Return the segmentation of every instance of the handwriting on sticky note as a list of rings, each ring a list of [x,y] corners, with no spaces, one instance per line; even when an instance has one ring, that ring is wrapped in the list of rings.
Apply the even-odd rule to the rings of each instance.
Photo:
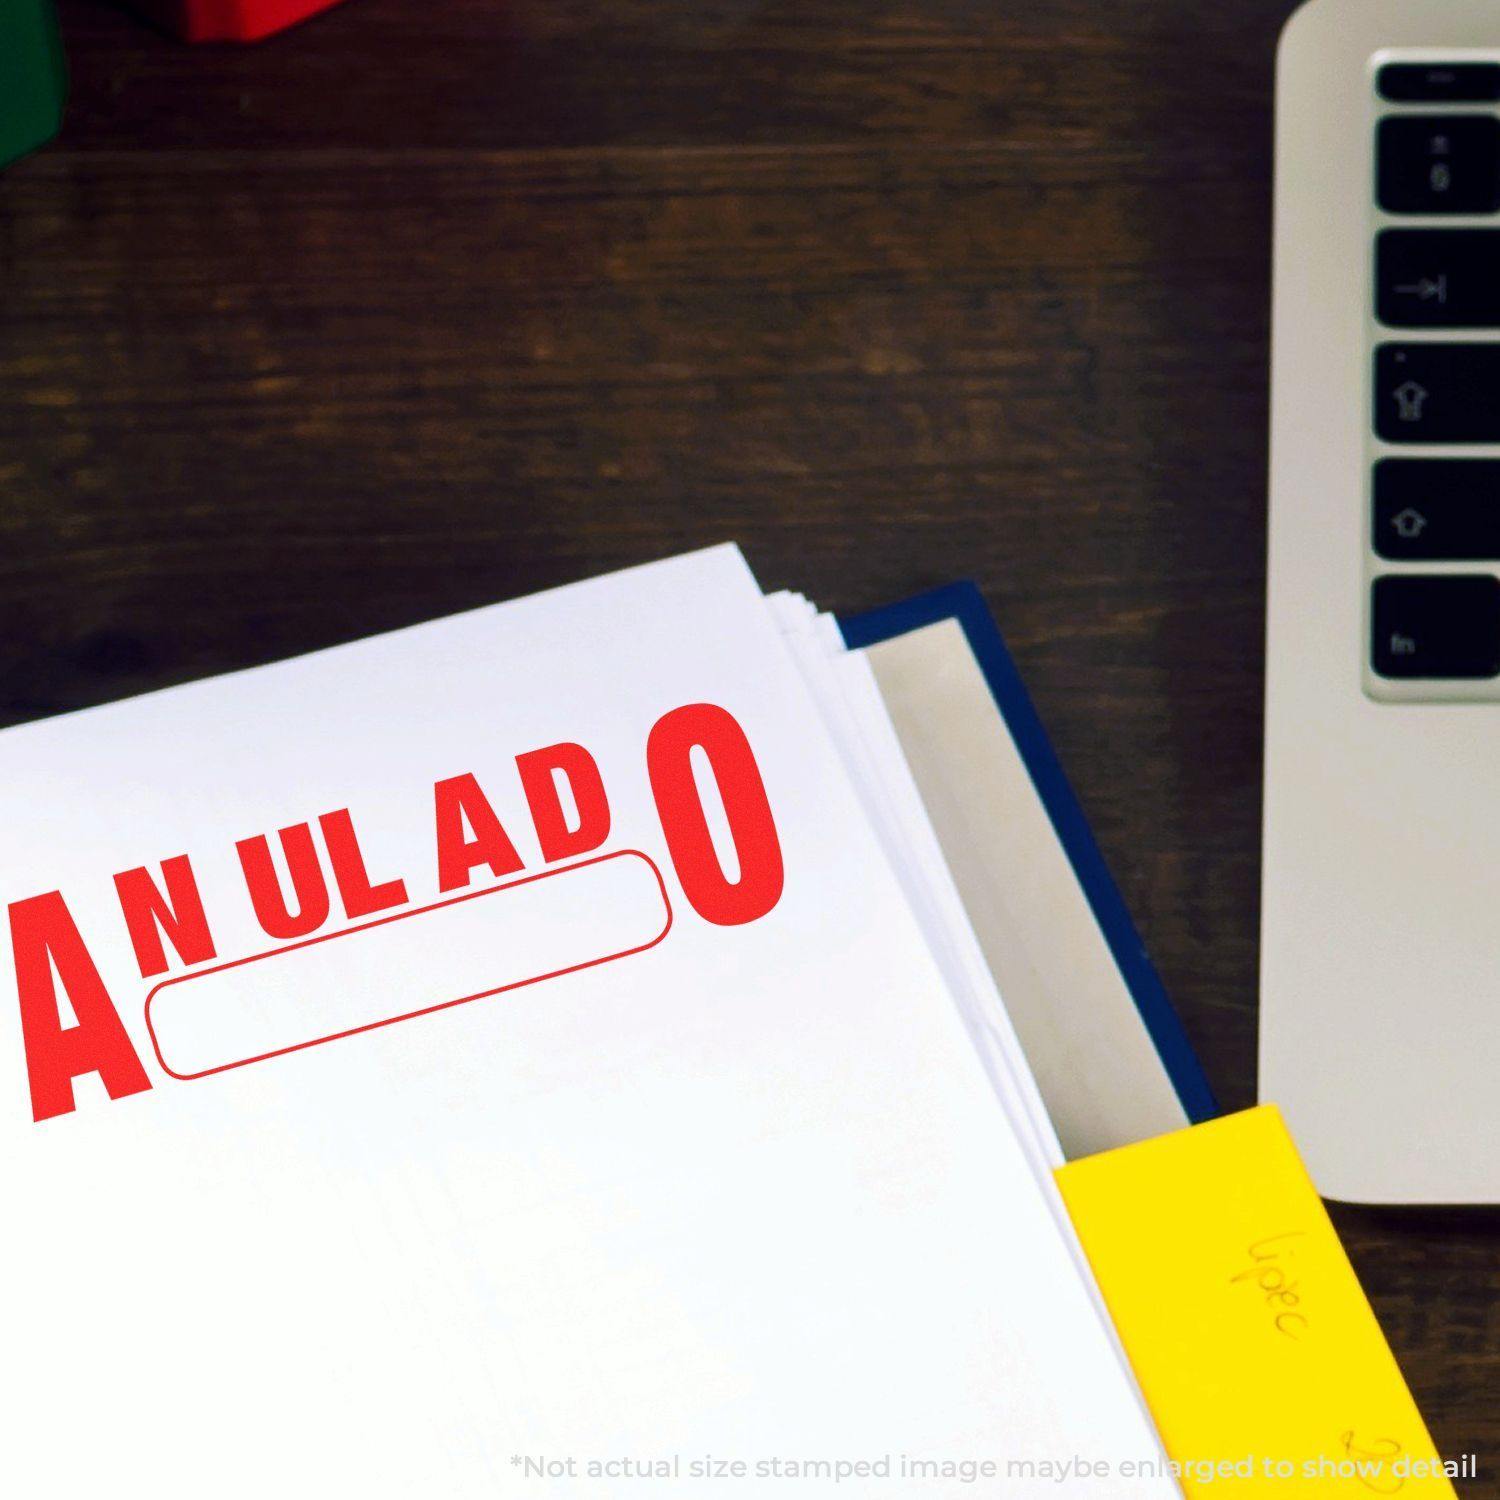
[[[1438,1455],[1327,1215],[1276,1109],[1261,1107],[1067,1165],[1058,1174],[1059,1186],[1170,1456],[1184,1466],[1252,1454],[1251,1472],[1182,1468],[1186,1500],[1255,1500],[1308,1495],[1338,1500],[1395,1494],[1401,1500],[1456,1500],[1451,1478],[1466,1471]]]
[[[1406,1475],[1400,1471],[1397,1462],[1405,1452],[1403,1444],[1392,1438],[1363,1439],[1351,1428],[1341,1434],[1340,1444],[1345,1454],[1355,1463],[1355,1476],[1363,1487],[1377,1494],[1392,1495],[1399,1493],[1406,1483]]]
[[[1249,1263],[1231,1277],[1232,1284],[1252,1286],[1260,1295],[1266,1307],[1269,1323],[1279,1335],[1298,1341],[1309,1332],[1311,1325],[1299,1281],[1291,1272],[1298,1246],[1306,1237],[1305,1231],[1296,1230],[1274,1234],[1250,1243],[1246,1253]]]

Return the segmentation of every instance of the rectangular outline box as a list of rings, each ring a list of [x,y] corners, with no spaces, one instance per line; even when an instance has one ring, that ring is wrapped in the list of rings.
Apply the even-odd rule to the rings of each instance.
[[[665,940],[675,918],[661,870],[649,856],[638,850],[623,850],[450,898],[409,911],[403,911],[362,924],[321,935],[162,981],[147,994],[144,1008],[145,1022],[157,1061],[168,1076],[181,1081],[197,1079],[377,1029],[581,971],[649,950]],[[278,959],[305,949],[508,892],[617,860],[640,860],[652,874],[663,905],[661,930],[648,940],[626,948],[595,955],[581,961],[389,1016],[192,1072],[178,1072],[166,1061],[152,1016],[153,1003],[163,991],[248,965]]]

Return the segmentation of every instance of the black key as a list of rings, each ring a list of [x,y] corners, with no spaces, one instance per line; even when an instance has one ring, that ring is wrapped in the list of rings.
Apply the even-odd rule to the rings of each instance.
[[[1383,231],[1377,238],[1376,267],[1376,310],[1380,321],[1395,327],[1500,327],[1500,229],[1403,229]]]
[[[1424,459],[1385,459],[1374,467],[1372,529],[1375,550],[1386,559],[1411,561],[1500,559],[1500,460]]]
[[[1388,116],[1380,121],[1378,132],[1378,199],[1382,208],[1393,213],[1485,213],[1500,208],[1500,121],[1491,115]]]
[[[1376,82],[1382,97],[1395,103],[1478,103],[1500,100],[1500,63],[1390,63],[1381,68]]]
[[[1374,580],[1372,602],[1372,662],[1375,673],[1388,678],[1484,679],[1500,674],[1500,580],[1487,575],[1423,576],[1387,575]]]
[[[1500,343],[1384,343],[1375,348],[1374,423],[1377,435],[1389,442],[1454,442],[1471,443],[1500,441]]]

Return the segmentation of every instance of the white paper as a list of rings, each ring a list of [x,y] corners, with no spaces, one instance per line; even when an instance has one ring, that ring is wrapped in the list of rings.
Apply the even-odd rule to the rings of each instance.
[[[986,1460],[1149,1459],[1160,1451],[1020,1141],[975,1052],[946,983],[765,603],[738,553],[726,547],[272,666],[0,734],[4,900],[61,892],[152,1087],[111,1101],[93,1075],[77,1079],[75,1110],[33,1122],[12,963],[3,963],[9,1035],[0,1050],[0,1165],[8,1213],[1,1255],[0,1492],[29,1496],[615,1496],[635,1488],[587,1475],[589,1460],[678,1459],[677,1493],[715,1493],[687,1467],[707,1455],[752,1466],[734,1494],[974,1494],[974,1483],[756,1478],[767,1461]],[[531,876],[547,869],[518,785],[515,756],[566,741],[588,749],[608,791],[611,832],[592,857],[635,849],[661,871],[673,919],[661,941],[550,979],[506,967],[503,992],[410,1016],[189,1079],[164,1072],[145,1025],[145,997],[160,982],[280,949],[255,922],[235,843],[347,808],[371,885],[401,879],[406,900],[380,917],[439,904],[433,784],[473,773]],[[721,706],[744,729],[774,814],[785,880],[773,909],[741,926],[706,922],[685,897],[647,776],[647,737],[664,714],[699,702]],[[188,854],[212,929],[214,959],[143,980],[125,930],[113,874]],[[295,955],[277,954],[231,999],[270,1007],[263,1035],[284,1039]],[[1165,1496],[1170,1480],[1046,1481],[1048,1494]],[[217,1067],[234,1049],[213,1027],[194,1036]],[[985,1493],[1035,1495],[1038,1481],[999,1478]],[[416,943],[377,976],[398,990]],[[335,896],[320,936],[354,927]],[[616,951],[635,929],[621,923],[594,944]],[[525,1461],[575,1467],[540,1479]],[[473,891],[513,880],[477,870]]]

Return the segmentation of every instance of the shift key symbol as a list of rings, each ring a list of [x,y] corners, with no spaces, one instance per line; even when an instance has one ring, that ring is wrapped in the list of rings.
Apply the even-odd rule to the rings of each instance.
[[[1397,535],[1402,539],[1411,540],[1420,536],[1427,526],[1427,518],[1414,508],[1408,507],[1391,517],[1391,524]]]

